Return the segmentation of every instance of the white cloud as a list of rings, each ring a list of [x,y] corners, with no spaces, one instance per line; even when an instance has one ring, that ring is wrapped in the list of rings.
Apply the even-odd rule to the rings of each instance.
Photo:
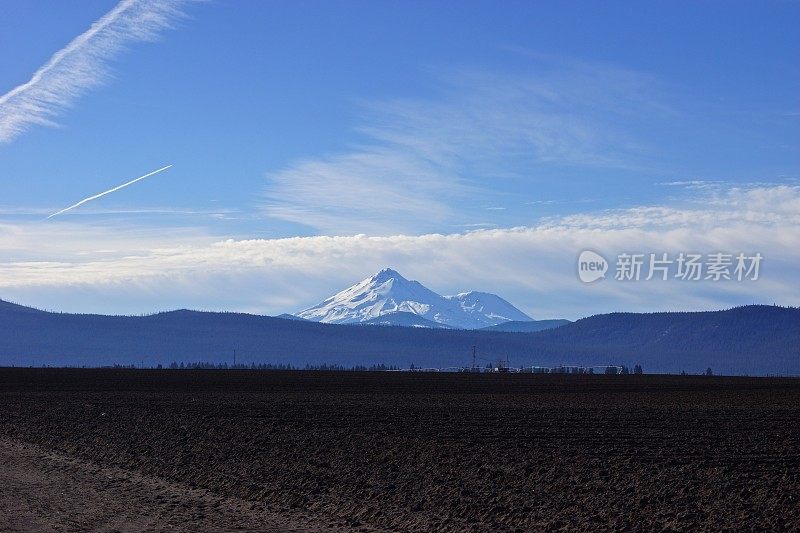
[[[138,41],[150,41],[156,39],[161,31],[169,27],[180,14],[179,8],[186,0],[123,0],[109,12],[93,24],[90,28],[53,55],[48,62],[37,70],[29,81],[14,88],[0,97],[0,143],[9,142],[35,125],[54,125],[53,119],[87,90],[103,82],[107,77],[107,65],[127,44]]]
[[[612,230],[617,229],[655,227],[659,228],[676,227],[723,227],[727,224],[745,223],[770,227],[800,225],[800,186],[775,185],[766,187],[762,186],[750,188],[736,187],[723,190],[715,188],[709,193],[692,198],[689,206],[680,207],[660,206],[645,206],[600,212],[579,214],[545,220],[545,225]]]
[[[755,302],[800,305],[800,287],[796,279],[800,266],[800,187],[780,187],[733,189],[705,204],[682,207],[653,206],[551,219],[533,227],[479,230],[447,235],[329,236],[239,240],[222,239],[184,229],[183,233],[160,230],[119,232],[117,227],[104,229],[72,223],[0,225],[0,248],[5,252],[0,267],[0,296],[50,308],[87,311],[141,312],[180,307],[241,310],[270,313],[290,312],[311,304],[387,265],[441,292],[452,293],[468,289],[497,292],[537,318],[564,316],[570,318],[613,310],[642,311],[715,308]],[[589,286],[578,282],[574,264],[580,251],[587,248],[612,256],[623,251],[660,252],[761,252],[765,257],[761,278],[756,282],[652,282],[624,283],[607,280]]]
[[[470,222],[464,207],[494,193],[495,182],[509,178],[533,180],[537,169],[544,165],[614,168],[642,168],[648,149],[621,126],[632,117],[646,115],[656,118],[666,113],[654,95],[653,82],[648,76],[608,66],[572,63],[541,66],[535,75],[509,75],[470,71],[451,71],[441,76],[441,96],[427,100],[393,100],[365,104],[363,120],[357,131],[364,135],[364,143],[338,154],[304,160],[268,175],[263,211],[266,215],[307,225],[325,234],[365,231],[382,234],[431,231],[446,222],[457,225]]]
[[[333,157],[302,162],[271,176],[264,211],[269,216],[300,223],[332,233],[355,233],[367,227],[373,232],[390,233],[410,226],[418,227],[423,220],[434,225],[452,216],[453,212],[444,199],[458,192],[460,185],[458,180],[444,169],[413,154],[404,154],[377,147],[376,148]]]

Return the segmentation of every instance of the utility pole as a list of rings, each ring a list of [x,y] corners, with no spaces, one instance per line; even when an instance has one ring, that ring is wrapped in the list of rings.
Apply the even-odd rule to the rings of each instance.
[[[472,368],[475,369],[476,367],[476,347],[477,346],[473,345],[472,350]]]
[[[233,354],[233,366],[235,369],[236,363],[236,350],[234,347]]]

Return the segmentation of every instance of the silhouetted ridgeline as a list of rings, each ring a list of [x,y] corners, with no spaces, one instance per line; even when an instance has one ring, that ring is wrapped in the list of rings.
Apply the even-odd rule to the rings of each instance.
[[[710,366],[717,373],[742,374],[800,374],[800,309],[769,306],[747,306],[724,311],[689,313],[615,313],[590,317],[553,329],[533,333],[370,326],[343,326],[244,314],[176,311],[137,317],[49,313],[0,301],[0,365],[81,365],[92,366],[122,364],[168,365],[173,361],[231,362],[234,348],[238,363],[289,363],[297,367],[326,364],[348,366],[381,364],[405,367],[441,367],[471,365],[471,347],[476,344],[480,358],[509,357],[511,366],[601,365],[606,364],[642,365],[647,372],[701,372]]]

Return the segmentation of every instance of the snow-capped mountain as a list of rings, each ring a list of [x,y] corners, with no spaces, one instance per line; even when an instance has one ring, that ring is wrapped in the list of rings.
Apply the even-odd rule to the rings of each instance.
[[[493,325],[509,321],[528,321],[532,320],[531,318],[504,299],[494,294],[475,291],[471,291],[451,296],[446,296],[447,299],[458,302],[459,305],[463,312],[473,317],[483,325],[481,327]]]
[[[336,324],[371,323],[407,325],[409,312],[429,321],[451,327],[466,329],[475,329],[510,321],[528,321],[532,319],[505,300],[493,294],[478,292],[467,292],[452,296],[441,296],[416,281],[408,280],[394,270],[387,268],[312,307],[296,313],[296,316],[309,320]]]

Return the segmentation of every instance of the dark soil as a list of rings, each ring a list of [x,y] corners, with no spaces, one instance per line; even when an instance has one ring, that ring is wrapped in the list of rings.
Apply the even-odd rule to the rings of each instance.
[[[259,505],[267,504],[285,513],[304,513],[336,528],[371,528],[397,530],[502,531],[554,529],[799,530],[800,522],[800,379],[649,376],[492,375],[407,373],[4,369],[0,371],[0,438],[31,444],[80,461]]]
[[[339,531],[339,526],[298,510],[290,512],[276,508],[267,502],[252,502],[233,497],[223,497],[205,489],[196,488],[127,470],[84,461],[28,443],[0,438],[0,532],[75,531],[143,532],[158,531],[182,532],[243,531],[267,531],[275,533],[327,533]]]

